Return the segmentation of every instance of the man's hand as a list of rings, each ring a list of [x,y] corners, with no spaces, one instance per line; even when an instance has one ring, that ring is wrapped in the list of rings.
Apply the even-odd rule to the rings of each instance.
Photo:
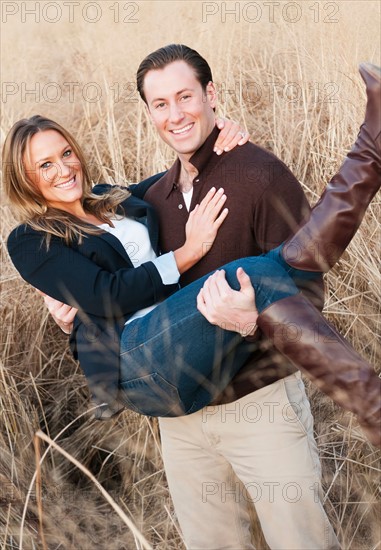
[[[220,129],[220,133],[214,145],[214,151],[217,155],[221,155],[223,152],[227,152],[233,149],[238,145],[243,145],[250,140],[249,139],[251,135],[236,122],[220,117],[216,119],[216,126]]]
[[[37,289],[38,293],[43,296],[46,307],[56,323],[65,334],[70,334],[73,328],[73,322],[78,309],[74,308],[51,297],[42,292]]]
[[[197,298],[197,307],[200,312],[211,324],[218,325],[223,329],[238,332],[244,337],[253,335],[256,329],[256,322],[258,315],[255,303],[255,292],[249,277],[242,268],[238,268],[237,272],[237,276],[241,289],[238,291],[233,290],[229,285],[226,279],[224,270],[218,270],[206,280],[203,287],[200,291]]]

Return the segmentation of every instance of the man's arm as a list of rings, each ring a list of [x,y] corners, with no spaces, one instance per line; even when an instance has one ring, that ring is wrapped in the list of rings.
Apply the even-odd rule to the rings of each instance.
[[[255,291],[249,276],[248,276],[241,267],[237,269],[237,279],[240,286],[240,290],[234,290],[227,282],[224,270],[216,270],[205,282],[197,297],[197,308],[200,312],[211,324],[216,325],[225,330],[237,332],[244,337],[253,337],[257,328],[256,324],[258,316],[255,300]]]
[[[310,211],[310,207],[305,195],[299,182],[283,162],[272,155],[273,161],[267,165],[264,171],[263,182],[264,191],[255,206],[254,217],[254,231],[257,243],[264,253],[279,245],[295,232],[299,226],[308,216]]]
[[[70,306],[51,297],[40,291],[37,288],[36,291],[43,297],[45,305],[49,312],[55,322],[59,327],[66,335],[70,335],[73,329],[73,325],[75,317],[78,312],[78,309]]]
[[[138,198],[143,199],[145,194],[151,186],[159,180],[167,172],[165,171],[154,175],[141,181],[141,182],[137,184],[133,184],[129,185],[128,189],[130,190],[132,195]]]
[[[266,170],[266,183],[263,194],[257,202],[254,213],[254,229],[257,242],[264,253],[278,246],[297,231],[304,220],[308,219],[311,209],[299,182],[286,165],[275,156],[271,155],[272,161]],[[300,281],[299,287],[302,292],[318,309],[322,310],[324,303],[324,292],[323,277],[319,277],[316,281]]]
[[[124,186],[121,188],[128,189],[132,195],[138,198],[143,199],[145,194],[149,188],[161,178],[166,172],[165,171],[149,177],[136,184],[131,184],[127,186],[129,187]],[[102,184],[97,184],[93,187],[92,192],[97,195],[102,195],[110,190],[113,186],[109,184],[104,184],[100,183]]]

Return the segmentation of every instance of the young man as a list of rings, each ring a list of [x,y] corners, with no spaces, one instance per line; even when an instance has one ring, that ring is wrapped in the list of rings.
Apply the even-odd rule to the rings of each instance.
[[[324,511],[321,500],[320,467],[309,404],[300,375],[264,341],[256,339],[251,344],[253,351],[251,360],[226,390],[218,403],[192,415],[176,418],[160,418],[164,462],[171,493],[187,547],[191,549],[251,549],[247,497],[253,501],[269,548],[305,549],[339,548],[338,543]],[[147,107],[148,113],[160,136],[178,155],[176,162],[166,174],[145,193],[144,199],[156,206],[160,220],[161,250],[175,250],[184,240],[184,232],[188,214],[213,186],[224,187],[229,214],[221,228],[210,252],[181,278],[182,286],[237,258],[261,254],[284,241],[291,234],[308,210],[308,205],[298,182],[284,164],[272,154],[250,143],[219,156],[212,149],[218,131],[214,130],[214,112],[217,102],[217,94],[209,65],[198,53],[183,45],[171,45],[153,52],[142,61],[137,73],[138,90]],[[310,290],[322,301],[321,286]]]
[[[214,405],[188,416],[175,418],[159,418],[164,462],[171,494],[186,544],[189,549],[252,549],[250,530],[249,501],[254,503],[267,544],[273,549],[337,549],[339,545],[321,503],[320,466],[309,403],[299,374],[259,336],[247,341],[252,350],[251,358]],[[283,163],[269,152],[249,143],[228,153],[216,154],[213,149],[218,130],[214,129],[214,114],[217,98],[209,65],[197,52],[183,45],[169,45],[148,55],[140,65],[137,75],[138,90],[147,107],[148,113],[160,136],[179,156],[165,176],[147,189],[143,184],[141,196],[155,206],[160,216],[161,251],[173,250],[183,243],[188,214],[213,186],[225,188],[229,213],[209,253],[180,279],[183,286],[236,258],[261,254],[286,240],[308,212],[309,208],[299,183]],[[322,307],[322,286],[305,289]]]

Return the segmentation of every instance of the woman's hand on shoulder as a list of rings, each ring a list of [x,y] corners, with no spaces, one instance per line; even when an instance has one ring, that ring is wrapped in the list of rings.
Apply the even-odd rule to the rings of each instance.
[[[216,126],[221,130],[214,146],[214,150],[218,156],[224,152],[227,152],[233,149],[238,145],[243,145],[249,141],[250,135],[239,123],[219,116],[216,120]]]
[[[227,282],[224,270],[218,270],[206,280],[197,297],[197,308],[200,312],[211,324],[216,325],[223,329],[240,333],[243,337],[252,336],[256,330],[256,324],[258,313],[255,302],[255,292],[249,277],[242,268],[238,268],[237,273],[237,278],[240,285],[240,291],[233,290]]]

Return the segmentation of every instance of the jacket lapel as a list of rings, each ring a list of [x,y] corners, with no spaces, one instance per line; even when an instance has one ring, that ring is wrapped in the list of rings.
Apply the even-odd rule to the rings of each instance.
[[[157,215],[153,207],[145,201],[131,195],[131,196],[121,203],[124,209],[126,216],[133,218],[146,226],[148,230],[151,244],[156,254],[159,255],[159,250],[158,246],[159,240],[159,223]]]
[[[104,232],[96,236],[103,239],[104,240],[111,246],[126,260],[130,262],[130,260],[126,251],[119,239],[110,233],[106,231],[104,231]]]
[[[147,226],[152,247],[157,255],[159,255],[159,223],[158,218],[154,209],[151,205],[139,198],[132,195],[121,203],[124,211],[123,214],[136,220]],[[117,238],[108,232],[104,232],[99,236],[108,242],[120,254],[126,259],[129,259],[125,249]],[[92,190],[97,194],[102,194],[106,192],[110,189],[110,186],[105,184],[99,184]]]

